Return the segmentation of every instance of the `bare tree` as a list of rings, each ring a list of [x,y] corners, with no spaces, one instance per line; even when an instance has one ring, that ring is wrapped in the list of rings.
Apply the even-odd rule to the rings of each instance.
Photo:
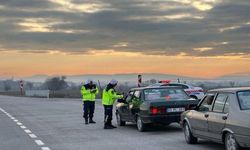
[[[47,88],[50,90],[55,90],[53,91],[64,89],[68,87],[66,80],[65,82],[66,77],[64,76],[60,77],[55,77],[48,79],[45,81],[45,85],[47,85]]]
[[[53,93],[54,96],[54,92],[60,90],[67,88],[68,86],[67,82],[65,81],[66,77],[64,76],[60,77],[54,77],[46,80],[45,83],[44,83],[47,88],[48,89],[52,91]]]
[[[229,81],[230,87],[234,87],[235,86],[235,82],[234,81],[230,81],[230,83]]]

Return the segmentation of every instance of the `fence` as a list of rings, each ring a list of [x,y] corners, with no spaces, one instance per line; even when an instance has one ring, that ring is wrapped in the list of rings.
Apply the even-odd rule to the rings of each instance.
[[[25,96],[30,97],[45,97],[49,98],[49,95],[50,91],[48,90],[26,90],[25,92]]]

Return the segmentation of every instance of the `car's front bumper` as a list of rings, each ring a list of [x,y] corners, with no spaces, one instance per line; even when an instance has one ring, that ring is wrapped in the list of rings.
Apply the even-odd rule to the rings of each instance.
[[[236,134],[234,135],[236,139],[236,140],[239,144],[241,147],[245,147],[250,148],[250,136]]]
[[[164,124],[168,124],[176,122],[179,123],[180,121],[181,115],[179,112],[178,114],[176,113],[174,114],[158,115],[142,116],[141,117],[143,122],[146,123],[155,123]]]

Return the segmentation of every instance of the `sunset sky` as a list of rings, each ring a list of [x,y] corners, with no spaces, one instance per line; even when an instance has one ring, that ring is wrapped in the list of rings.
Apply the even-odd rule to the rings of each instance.
[[[0,0],[0,77],[21,77],[30,76],[38,74],[57,75],[100,74],[133,73],[163,73],[197,77],[212,78],[228,74],[241,73],[250,73],[250,0]]]

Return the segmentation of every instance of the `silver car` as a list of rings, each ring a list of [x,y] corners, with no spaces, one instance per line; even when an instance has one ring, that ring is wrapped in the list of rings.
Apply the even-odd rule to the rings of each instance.
[[[185,136],[186,142],[189,144],[194,144],[198,142],[198,138],[211,140],[212,141],[225,144],[226,150],[238,150],[242,148],[240,147],[250,148],[250,87],[243,88],[236,88],[218,89],[209,91],[194,110],[190,110],[185,112],[181,115],[181,123]]]

